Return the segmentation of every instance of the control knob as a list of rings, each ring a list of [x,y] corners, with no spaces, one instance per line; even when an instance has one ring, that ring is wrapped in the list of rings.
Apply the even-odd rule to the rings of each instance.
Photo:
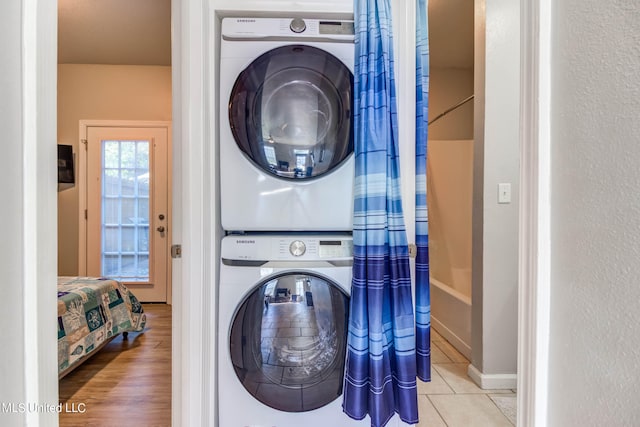
[[[300,18],[296,18],[291,21],[290,26],[291,31],[295,33],[301,33],[306,30],[306,24],[304,20]]]
[[[290,244],[289,249],[292,256],[298,257],[304,255],[304,254],[306,250],[306,246],[304,242],[300,240],[295,240]]]

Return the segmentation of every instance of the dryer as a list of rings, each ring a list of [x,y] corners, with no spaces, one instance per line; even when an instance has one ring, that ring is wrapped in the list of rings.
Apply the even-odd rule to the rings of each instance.
[[[347,231],[352,230],[354,170],[353,147],[353,80],[354,48],[353,21],[291,18],[223,18],[221,29],[220,62],[220,127],[219,131],[220,153],[221,221],[223,229],[230,231]]]
[[[338,426],[364,426],[370,424],[368,419],[356,421],[344,414],[341,407],[352,265],[352,238],[349,234],[315,235],[229,235],[222,239],[219,296],[218,367],[219,425],[224,426],[315,427]]]

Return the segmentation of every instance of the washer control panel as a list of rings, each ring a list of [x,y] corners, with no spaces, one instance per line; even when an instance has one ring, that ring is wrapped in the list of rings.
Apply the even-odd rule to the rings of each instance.
[[[269,18],[225,17],[222,21],[221,33],[224,40],[243,40],[252,39],[259,40],[263,39],[267,40],[282,37],[293,37],[303,39],[324,39],[340,41],[354,41],[354,22],[350,20],[329,20],[293,18]]]
[[[279,259],[293,259],[319,260],[352,258],[353,254],[353,243],[351,237],[315,237],[289,238],[277,238],[277,244],[274,240],[274,255]]]
[[[277,259],[297,259],[314,260],[341,259],[353,257],[353,242],[351,238],[315,237],[304,237],[300,238],[279,238],[276,245],[274,241],[274,253]]]

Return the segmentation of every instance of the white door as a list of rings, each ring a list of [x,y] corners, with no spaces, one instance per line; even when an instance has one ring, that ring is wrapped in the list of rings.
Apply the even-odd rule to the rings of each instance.
[[[87,204],[86,218],[87,224],[86,267],[87,275],[111,277],[125,283],[142,302],[166,302],[170,267],[169,160],[169,127],[110,127],[88,126],[87,131]]]

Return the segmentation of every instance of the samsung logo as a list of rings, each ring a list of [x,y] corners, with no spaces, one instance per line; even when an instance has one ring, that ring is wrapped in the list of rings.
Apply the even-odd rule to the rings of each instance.
[[[254,244],[257,242],[254,240],[247,240],[249,239],[241,240],[243,239],[239,239],[235,241],[237,242],[235,243],[240,244]]]
[[[241,23],[254,23],[257,21],[254,19],[237,19],[236,22]]]

